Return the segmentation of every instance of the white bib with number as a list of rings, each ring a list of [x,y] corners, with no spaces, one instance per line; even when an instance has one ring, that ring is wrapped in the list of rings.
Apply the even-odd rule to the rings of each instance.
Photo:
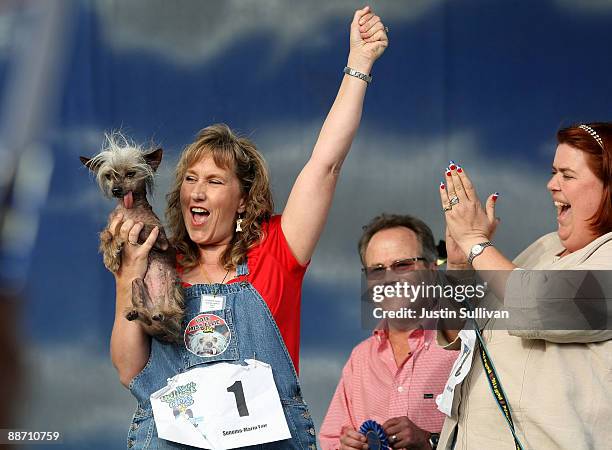
[[[208,366],[199,366],[168,380],[168,385],[150,396],[156,427],[160,438],[200,448],[211,449],[231,449],[287,439],[291,437],[275,383],[270,365],[248,358],[246,366],[228,363],[219,363]]]

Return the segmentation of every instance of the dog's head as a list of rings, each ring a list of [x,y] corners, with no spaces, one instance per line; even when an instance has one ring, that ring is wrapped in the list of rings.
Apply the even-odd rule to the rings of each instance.
[[[152,151],[145,151],[140,147],[130,142],[120,134],[105,134],[106,140],[105,145],[102,151],[92,158],[80,157],[81,162],[95,174],[98,184],[106,197],[122,199],[126,208],[131,208],[135,197],[145,197],[147,192],[152,190],[154,174],[162,160],[163,149],[159,148]]]
[[[227,339],[221,334],[217,332],[208,333],[206,332],[198,332],[191,337],[190,346],[195,353],[201,355],[215,355],[222,352],[226,348]]]

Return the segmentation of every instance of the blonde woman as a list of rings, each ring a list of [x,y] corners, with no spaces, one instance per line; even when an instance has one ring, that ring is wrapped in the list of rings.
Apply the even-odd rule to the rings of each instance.
[[[129,388],[139,403],[128,437],[128,448],[185,448],[158,437],[149,399],[151,394],[165,386],[169,377],[200,367],[213,367],[220,362],[240,363],[252,357],[271,366],[291,438],[266,444],[257,448],[274,449],[316,449],[314,426],[302,398],[296,372],[299,360],[300,300],[302,279],[326,221],[341,167],[359,125],[363,102],[372,66],[388,45],[386,30],[378,16],[367,7],[355,12],[350,28],[350,52],[344,78],[309,160],[296,180],[282,215],[274,215],[269,180],[264,160],[251,142],[234,134],[226,125],[214,125],[202,130],[194,142],[185,149],[178,164],[173,189],[169,194],[167,216],[174,243],[180,255],[178,263],[185,288],[187,335],[193,320],[213,319],[206,335],[196,339],[185,339],[185,345],[170,345],[149,338],[136,322],[129,322],[121,314],[131,297],[131,280],[144,276],[149,251],[159,232],[155,229],[142,246],[125,245],[121,270],[117,275],[117,314],[111,340],[112,359],[122,383]],[[127,221],[120,226],[119,234],[125,242],[137,242],[142,225]],[[198,350],[190,348],[190,342],[197,342]]]

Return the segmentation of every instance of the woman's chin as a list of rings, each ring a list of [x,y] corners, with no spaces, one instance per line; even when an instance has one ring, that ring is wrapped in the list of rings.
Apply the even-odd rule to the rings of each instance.
[[[566,242],[570,237],[571,233],[567,226],[563,226],[559,224],[557,232],[558,236],[561,241],[562,242]]]
[[[188,234],[190,238],[191,241],[198,245],[203,245],[207,244],[210,240],[209,236],[205,236],[203,233],[198,230],[188,230]]]
[[[208,233],[200,232],[196,230],[188,230],[188,234],[192,242],[196,244],[201,247],[204,246],[213,246],[226,245],[231,242],[232,236],[230,235],[226,237],[225,236],[221,237],[217,235],[211,235]]]
[[[569,230],[565,229],[563,230],[559,229],[558,234],[559,238],[564,248],[569,252],[574,252],[579,250],[583,248],[593,241],[597,236],[591,233],[573,230]]]

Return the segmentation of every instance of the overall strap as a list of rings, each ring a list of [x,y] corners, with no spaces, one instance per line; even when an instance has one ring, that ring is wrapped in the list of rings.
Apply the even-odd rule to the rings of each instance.
[[[245,276],[249,275],[249,271],[246,256],[244,261],[238,265],[236,273],[237,277]]]

